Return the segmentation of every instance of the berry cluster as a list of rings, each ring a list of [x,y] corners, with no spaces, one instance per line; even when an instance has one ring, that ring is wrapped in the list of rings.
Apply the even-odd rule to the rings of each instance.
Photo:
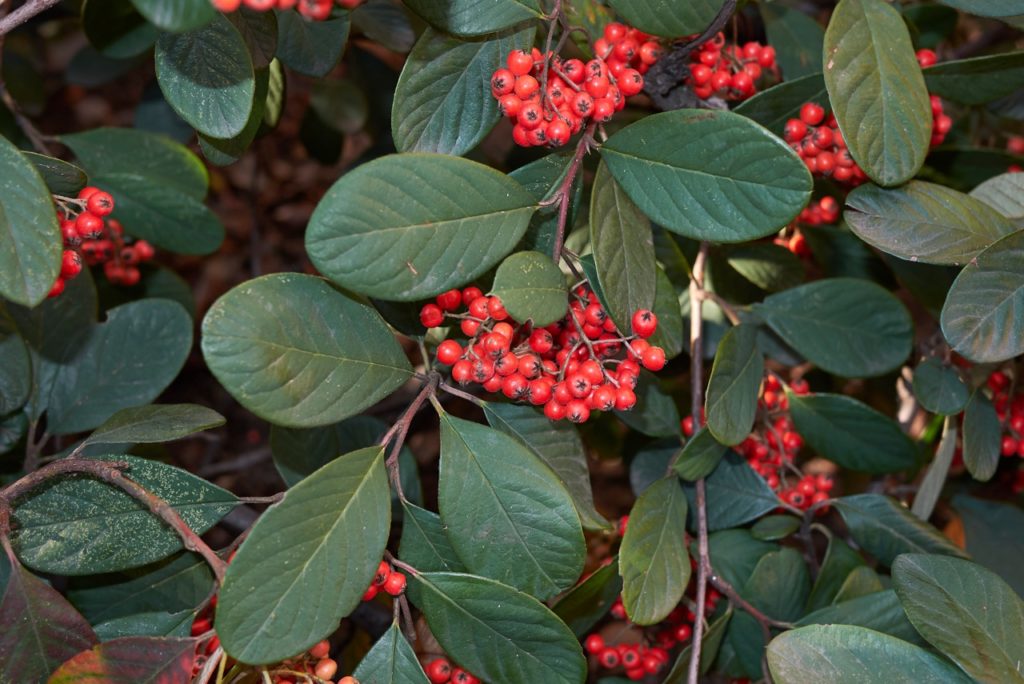
[[[155,252],[154,248],[144,240],[138,240],[131,244],[125,244],[122,225],[116,220],[108,218],[114,209],[114,201],[110,194],[90,185],[79,192],[77,198],[55,197],[64,248],[60,272],[49,293],[50,297],[58,296],[64,291],[66,282],[78,276],[85,264],[90,266],[103,265],[106,278],[114,284],[129,286],[137,284],[141,277],[137,264],[153,259]]]
[[[776,52],[773,47],[754,42],[745,43],[742,47],[737,45],[726,46],[724,34],[720,32],[711,40],[707,41],[691,54],[692,63],[689,70],[689,76],[685,79],[698,97],[705,100],[715,96],[731,101],[745,100],[757,92],[757,82],[767,70],[776,72]]]
[[[513,122],[513,140],[520,146],[541,146],[560,147],[583,128],[589,119],[600,124],[609,121],[615,112],[625,108],[626,98],[638,94],[644,87],[643,73],[661,56],[660,46],[646,35],[619,23],[611,23],[605,27],[604,36],[595,42],[595,58],[585,63],[578,59],[564,60],[553,53],[544,54],[535,48],[530,52],[514,49],[506,59],[507,68],[499,68],[491,75],[491,94],[497,99],[501,112]]]
[[[646,342],[658,326],[656,315],[647,310],[637,310],[632,319],[633,337],[623,337],[588,285],[582,284],[575,289],[565,318],[542,329],[512,321],[499,298],[484,296],[477,287],[446,291],[421,309],[420,320],[426,328],[438,327],[448,318],[459,320],[461,330],[469,339],[465,346],[453,339],[444,340],[437,348],[437,358],[440,363],[451,367],[452,378],[461,385],[479,383],[488,392],[501,392],[510,399],[544,407],[545,416],[556,421],[565,418],[576,423],[586,422],[593,411],[630,410],[636,403],[635,389],[641,367],[651,371],[661,370],[666,362],[664,350]],[[463,305],[468,309],[465,314],[456,313]],[[625,348],[625,359],[616,358]]]
[[[389,563],[382,560],[370,585],[367,589],[363,596],[363,601],[372,601],[378,594],[382,590],[391,596],[396,598],[402,595],[406,588],[407,580],[404,574],[392,569]]]
[[[326,20],[330,15],[332,9],[335,4],[346,9],[353,9],[361,4],[365,0],[211,0],[214,7],[220,12],[233,12],[244,6],[251,10],[262,12],[266,11],[296,9],[300,14],[308,19],[317,20]]]
[[[453,665],[447,658],[439,657],[428,663],[425,669],[426,676],[432,684],[480,684],[480,680],[470,673],[463,669]]]
[[[788,228],[775,237],[774,243],[787,249],[797,256],[803,258],[808,258],[813,255],[800,226],[809,227],[834,224],[838,222],[840,214],[840,205],[834,197],[826,196],[805,208]]]
[[[1003,457],[1009,458],[1015,456],[1024,457],[1024,393],[1017,391],[1013,393],[1011,378],[1007,373],[997,370],[988,377],[987,384],[992,393],[992,401],[1004,430],[1001,440],[1001,453]]]

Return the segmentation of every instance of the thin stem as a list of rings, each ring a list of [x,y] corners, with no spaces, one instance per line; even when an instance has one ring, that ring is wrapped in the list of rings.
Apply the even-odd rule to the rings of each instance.
[[[776,627],[782,629],[792,629],[794,625],[788,622],[774,619],[766,615],[743,598],[729,582],[713,572],[709,577],[709,582],[732,602],[756,619],[765,630],[766,634],[770,634],[769,627]]]
[[[596,122],[591,122],[578,142],[573,158],[562,182],[552,198],[552,203],[556,201],[559,203],[559,215],[552,255],[557,266],[561,258],[564,243],[568,211],[572,201],[572,188],[584,157],[594,144],[593,136],[596,126]]]
[[[49,436],[45,433],[37,440],[36,435],[39,423],[38,418],[30,422],[26,437],[25,457],[22,468],[24,472],[30,473],[36,470],[39,466],[40,461],[39,455]]]
[[[706,300],[710,301],[719,307],[726,316],[732,325],[739,325],[741,322],[737,310],[729,303],[713,291],[703,290],[702,295]]]
[[[42,12],[58,4],[61,0],[29,0],[26,3],[6,16],[0,19],[0,36],[3,36],[31,19]]]
[[[440,389],[454,396],[461,398],[474,404],[482,408],[484,406],[485,402],[474,395],[459,389],[442,381],[438,384]]]
[[[386,459],[385,464],[393,486],[401,501],[406,501],[400,477],[399,456],[414,417],[428,398],[433,398],[440,380],[440,375],[435,371],[431,371],[427,384],[423,387],[409,406],[402,414],[381,441],[381,446],[385,446],[392,440],[391,450]]]

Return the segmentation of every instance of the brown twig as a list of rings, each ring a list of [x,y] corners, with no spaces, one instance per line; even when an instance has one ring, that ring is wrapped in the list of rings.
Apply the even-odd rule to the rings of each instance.
[[[391,450],[386,459],[385,464],[391,481],[400,500],[406,501],[401,483],[399,465],[399,456],[414,417],[428,398],[433,398],[440,381],[440,375],[435,371],[430,371],[427,382],[422,388],[413,401],[397,420],[394,426],[385,434],[380,443],[381,446],[385,446],[392,441]]]
[[[557,201],[559,205],[559,215],[552,255],[556,265],[560,262],[564,243],[569,207],[572,203],[573,185],[585,155],[596,143],[593,136],[597,123],[592,121],[588,126],[578,142],[573,158],[563,180],[558,189],[552,197],[552,204]]]
[[[61,0],[28,0],[25,4],[0,19],[0,37],[5,35],[19,26],[27,22],[40,13],[58,4]]]
[[[43,154],[51,154],[45,136],[38,131],[29,119],[25,117],[17,103],[10,94],[2,75],[2,68],[3,46],[5,35],[16,27],[26,22],[40,12],[56,4],[60,0],[31,0],[19,9],[9,13],[3,2],[0,2],[0,100],[12,114],[17,124],[36,150]]]

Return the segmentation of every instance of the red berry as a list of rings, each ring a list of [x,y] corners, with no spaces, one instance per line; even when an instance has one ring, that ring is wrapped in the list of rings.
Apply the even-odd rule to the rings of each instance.
[[[635,406],[637,398],[634,392],[629,387],[620,386],[616,392],[615,399],[615,408],[622,411],[629,410]]]
[[[825,115],[825,111],[821,106],[814,103],[806,103],[801,107],[800,114],[800,119],[806,124],[810,126],[818,126],[824,119]]]
[[[566,416],[571,422],[578,423],[586,422],[590,416],[590,410],[584,401],[577,399],[569,402],[566,406]]]
[[[648,370],[655,372],[659,371],[665,366],[666,360],[664,350],[659,347],[652,346],[644,351],[641,360],[643,366]]]
[[[62,257],[62,262],[59,276],[66,280],[74,279],[82,270],[82,260],[80,255],[73,250],[64,250]]]
[[[407,582],[405,575],[399,572],[392,572],[388,577],[383,586],[383,589],[392,596],[396,597],[404,593]]]
[[[445,340],[438,346],[436,354],[438,361],[445,365],[452,365],[462,357],[463,350],[460,344],[454,340]]]
[[[938,60],[936,53],[932,50],[928,49],[921,49],[916,52],[916,58],[921,68],[926,68],[935,65]]]
[[[151,260],[155,255],[155,251],[151,244],[144,240],[137,240],[134,244],[135,252],[140,261],[145,262]],[[111,221],[111,226],[112,228],[115,222]]]
[[[620,656],[617,650],[613,647],[607,647],[600,651],[598,655],[598,660],[603,667],[610,669],[616,667],[620,664]]]
[[[452,666],[445,658],[439,658],[430,662],[427,666],[425,672],[428,678],[432,684],[444,684],[449,681],[452,673]]]
[[[337,672],[338,668],[337,662],[329,658],[322,658],[316,665],[314,671],[315,676],[326,681],[332,679]]]
[[[104,224],[103,219],[87,211],[83,211],[77,218],[75,223],[79,236],[84,239],[98,239],[102,234]]]
[[[633,332],[642,338],[648,338],[655,332],[657,325],[657,318],[655,314],[649,310],[645,309],[639,309],[634,314],[632,318],[632,326]]]
[[[423,326],[427,328],[431,328],[439,326],[444,322],[444,316],[442,310],[435,304],[427,304],[422,307],[419,315],[420,321]]]
[[[785,139],[789,142],[797,142],[803,139],[807,131],[807,126],[801,119],[789,119],[786,124],[784,133]]]
[[[539,90],[540,84],[538,80],[529,74],[525,74],[516,77],[514,88],[514,94],[522,99],[527,99]]]
[[[594,633],[585,638],[584,647],[588,653],[596,654],[605,648],[605,643],[603,638],[600,634]]]
[[[563,419],[566,415],[566,405],[563,404],[554,399],[550,399],[544,406],[544,414],[549,420],[556,421]]]
[[[445,311],[455,311],[461,304],[461,292],[457,289],[453,289],[442,293],[435,298],[436,303]]]
[[[507,64],[510,72],[516,76],[520,76],[529,74],[533,67],[534,61],[532,55],[522,50],[515,50],[510,52],[507,58]]]
[[[330,643],[326,640],[322,640],[309,649],[309,654],[313,657],[319,659],[325,658],[329,655],[330,649]]]
[[[90,195],[87,202],[87,211],[101,218],[111,214],[114,208],[114,201],[112,197],[109,193],[103,191],[99,191]]]

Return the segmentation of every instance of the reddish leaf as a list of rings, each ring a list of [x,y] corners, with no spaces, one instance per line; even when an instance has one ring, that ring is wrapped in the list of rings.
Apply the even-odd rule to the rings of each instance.
[[[190,681],[195,657],[195,641],[191,639],[140,637],[126,637],[108,641],[80,653],[63,664],[48,680],[48,684],[68,684],[85,680],[101,681],[106,684],[131,683],[173,684]]]
[[[52,671],[77,653],[96,644],[98,640],[88,622],[55,590],[17,563],[13,563],[12,571],[0,607],[0,678],[3,682],[31,682],[44,680]]]

